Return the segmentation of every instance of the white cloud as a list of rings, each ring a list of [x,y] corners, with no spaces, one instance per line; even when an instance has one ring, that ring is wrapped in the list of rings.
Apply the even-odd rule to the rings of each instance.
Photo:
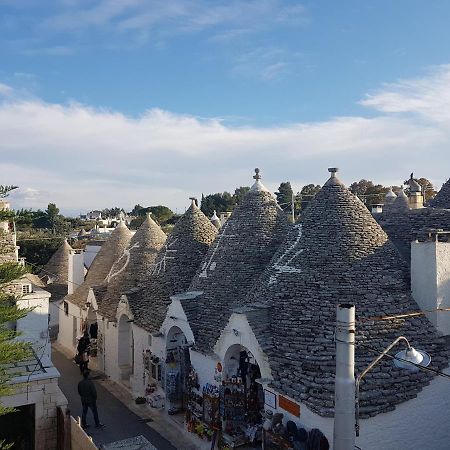
[[[11,86],[1,83],[0,84],[0,96],[7,96],[12,95],[13,91],[13,89]]]
[[[265,182],[273,191],[281,181],[290,180],[297,189],[308,182],[323,183],[327,176],[326,167],[341,166],[343,182],[349,183],[360,178],[368,178],[383,184],[399,184],[412,170],[419,176],[427,176],[439,186],[449,176],[448,165],[437,163],[446,160],[450,143],[450,121],[439,120],[443,100],[450,95],[450,84],[444,82],[450,74],[450,65],[437,69],[426,78],[396,83],[394,93],[398,93],[401,84],[401,95],[392,103],[386,89],[362,103],[381,112],[375,117],[340,117],[320,122],[287,124],[269,127],[245,126],[231,126],[219,119],[206,119],[154,109],[148,110],[139,117],[130,117],[118,112],[90,107],[82,104],[51,104],[40,100],[9,97],[0,106],[0,156],[1,184],[18,184],[26,194],[17,197],[17,206],[45,207],[50,202],[56,202],[62,210],[80,211],[117,205],[130,208],[135,204],[164,204],[182,211],[190,195],[230,190],[252,182],[252,171],[255,166],[261,167]]]
[[[438,122],[448,122],[450,119],[450,64],[436,67],[430,70],[426,76],[418,78],[403,80],[393,83],[386,84],[379,90],[372,94],[368,94],[365,99],[360,102],[362,105],[372,107],[379,111],[387,113],[414,113],[420,115],[426,119]]]

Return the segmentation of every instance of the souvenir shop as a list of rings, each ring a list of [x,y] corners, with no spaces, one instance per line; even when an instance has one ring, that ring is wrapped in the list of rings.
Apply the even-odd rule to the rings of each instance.
[[[187,398],[186,421],[188,430],[195,433],[204,439],[213,440],[217,439],[217,444],[219,449],[233,448],[248,444],[255,444],[262,440],[262,426],[264,414],[264,395],[262,385],[258,383],[261,377],[260,369],[253,355],[246,349],[239,345],[234,345],[228,350],[224,363],[218,362],[215,368],[215,384],[207,384],[201,388],[195,370],[191,368],[187,381]]]
[[[166,351],[165,368],[165,391],[168,414],[173,415],[185,410],[187,402],[187,380],[191,366],[189,347],[184,333],[177,327],[172,327],[168,334]]]

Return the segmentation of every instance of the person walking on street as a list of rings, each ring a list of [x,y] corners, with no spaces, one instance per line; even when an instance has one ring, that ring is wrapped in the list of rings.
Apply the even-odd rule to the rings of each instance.
[[[104,426],[99,420],[97,407],[96,402],[97,398],[97,394],[95,386],[92,380],[89,379],[90,370],[85,370],[83,373],[83,379],[78,384],[78,392],[81,398],[82,406],[82,427],[87,429],[88,425],[86,419],[87,413],[89,407],[91,410],[93,415],[96,428],[100,428]]]
[[[87,369],[88,371],[89,356],[90,342],[89,335],[86,330],[83,335],[79,340],[77,347],[78,357],[79,361],[80,373],[83,374]]]

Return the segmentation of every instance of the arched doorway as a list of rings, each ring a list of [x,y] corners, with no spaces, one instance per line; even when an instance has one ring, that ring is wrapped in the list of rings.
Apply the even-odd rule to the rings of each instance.
[[[118,324],[118,363],[120,380],[128,382],[133,371],[133,340],[131,322],[127,315],[123,314],[120,318]]]
[[[264,392],[263,387],[259,382],[261,378],[261,371],[257,361],[251,352],[245,347],[239,344],[234,344],[228,348],[225,354],[224,361],[224,376],[221,388],[221,397],[223,428],[228,434],[233,435],[237,433],[244,427],[257,429],[256,425],[260,425],[262,421],[264,409]],[[248,437],[250,441],[255,441],[256,435]]]
[[[174,326],[167,332],[165,370],[165,389],[168,411],[169,414],[175,414],[185,409],[186,387],[186,382],[191,366],[189,347],[186,337],[182,330],[178,327]]]

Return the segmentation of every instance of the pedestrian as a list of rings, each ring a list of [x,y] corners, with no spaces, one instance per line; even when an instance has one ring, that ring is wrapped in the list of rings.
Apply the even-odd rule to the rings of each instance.
[[[83,374],[88,368],[89,358],[90,342],[89,335],[86,330],[83,335],[79,340],[77,347],[79,365],[80,369],[80,373]]]
[[[89,407],[91,410],[93,415],[96,428],[100,428],[104,426],[99,420],[97,407],[96,402],[97,398],[97,394],[95,386],[92,380],[89,379],[90,370],[85,370],[83,373],[83,379],[78,384],[78,392],[81,398],[82,406],[82,427],[87,429],[88,425],[86,419],[87,413]]]

